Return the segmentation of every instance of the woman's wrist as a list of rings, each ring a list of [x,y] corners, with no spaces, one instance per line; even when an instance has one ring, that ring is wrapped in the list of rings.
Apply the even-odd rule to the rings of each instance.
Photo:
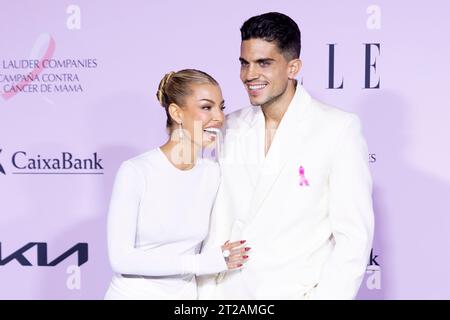
[[[228,269],[227,264],[223,255],[222,248],[220,247],[216,247],[214,248],[208,249],[197,255],[198,262],[197,264],[198,268],[196,274],[199,275],[218,273],[224,271]]]

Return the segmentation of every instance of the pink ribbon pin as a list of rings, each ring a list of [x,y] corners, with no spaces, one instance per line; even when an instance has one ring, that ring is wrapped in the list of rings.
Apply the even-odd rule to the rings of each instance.
[[[301,186],[306,185],[304,186],[309,186],[309,183],[305,176],[304,169],[301,165],[299,169],[300,180],[299,185]]]

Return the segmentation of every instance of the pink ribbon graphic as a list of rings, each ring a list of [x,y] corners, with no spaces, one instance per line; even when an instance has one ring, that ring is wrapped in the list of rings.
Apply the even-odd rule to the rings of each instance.
[[[301,186],[306,185],[304,186],[309,186],[309,183],[305,176],[304,169],[301,165],[299,169],[300,180],[299,185]]]
[[[27,79],[22,81],[16,85],[15,86],[21,90],[22,90],[24,86],[31,82],[33,82],[29,79],[34,79],[35,76],[40,74],[43,70],[43,61],[52,57],[55,50],[55,42],[54,40],[51,36],[50,39],[48,47],[43,57],[39,62],[36,68],[33,69],[28,75]],[[2,92],[2,97],[6,100],[10,99],[18,93],[21,91],[15,90],[11,90],[11,91],[3,93]]]

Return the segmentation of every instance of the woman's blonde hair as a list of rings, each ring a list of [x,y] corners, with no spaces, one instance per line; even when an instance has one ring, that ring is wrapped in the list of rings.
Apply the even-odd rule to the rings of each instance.
[[[160,82],[156,95],[159,102],[166,112],[167,118],[166,125],[168,128],[172,126],[173,122],[168,110],[170,104],[174,103],[180,106],[183,106],[186,97],[192,93],[191,84],[210,84],[218,86],[219,84],[215,79],[205,72],[194,69],[185,69],[177,72],[170,72],[165,75]]]

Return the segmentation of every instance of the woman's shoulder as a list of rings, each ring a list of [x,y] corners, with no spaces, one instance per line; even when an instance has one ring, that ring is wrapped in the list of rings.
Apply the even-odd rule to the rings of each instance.
[[[158,148],[156,148],[147,151],[138,155],[123,161],[122,166],[131,167],[138,171],[146,171],[150,169],[157,161],[158,160],[159,152]]]

